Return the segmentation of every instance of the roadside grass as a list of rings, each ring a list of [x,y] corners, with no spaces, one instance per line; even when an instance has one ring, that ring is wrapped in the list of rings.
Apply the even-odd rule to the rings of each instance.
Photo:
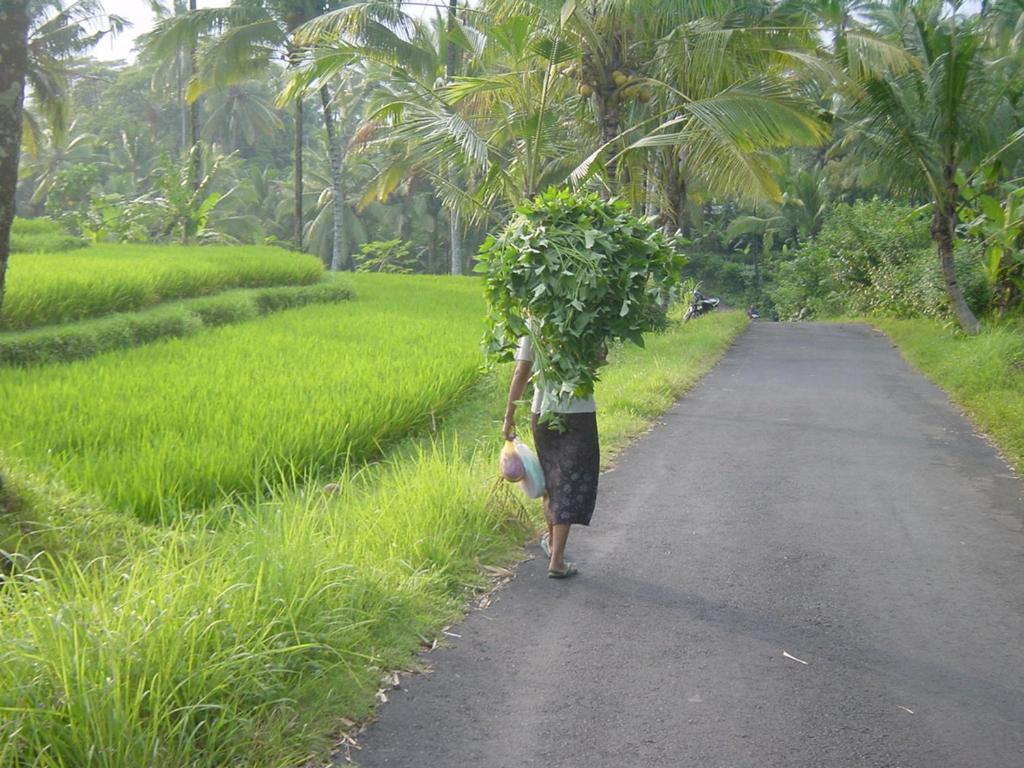
[[[82,238],[68,234],[62,225],[47,218],[29,219],[14,218],[10,242],[10,253],[55,253],[87,247],[88,243]]]
[[[90,358],[104,352],[138,346],[162,339],[191,336],[206,328],[248,321],[273,312],[314,304],[336,303],[352,298],[348,283],[342,280],[307,285],[232,290],[214,295],[168,303],[143,311],[116,314],[59,326],[46,326],[26,331],[0,333],[0,365],[28,367]]]
[[[312,284],[322,279],[323,267],[317,257],[270,247],[114,245],[98,245],[78,252],[14,254],[10,259],[6,291],[0,318],[0,330],[21,330],[44,325],[63,323],[112,313],[142,309],[166,301],[210,294],[233,288]]]
[[[0,657],[0,767],[186,765],[204,768],[233,764],[281,768],[326,755],[343,722],[368,716],[385,670],[417,668],[413,654],[460,614],[468,591],[486,586],[486,568],[507,565],[541,522],[538,503],[522,504],[507,483],[496,483],[500,425],[511,368],[506,365],[476,381],[430,433],[415,435],[394,445],[382,461],[331,474],[313,472],[291,487],[279,487],[270,498],[239,504],[228,526],[212,531],[203,519],[185,519],[132,540],[130,556],[44,558],[6,584],[0,619],[6,650]],[[722,313],[648,339],[646,351],[616,348],[597,392],[606,462],[717,360],[747,321],[741,313]],[[382,281],[369,295],[382,302],[396,289]],[[75,537],[73,514],[59,535]],[[337,493],[325,493],[320,483],[336,480]],[[123,546],[111,541],[110,552],[123,552]],[[469,327],[479,333],[479,313]]]
[[[909,362],[949,393],[954,402],[963,407],[979,427],[994,439],[1018,473],[1024,474],[1024,325],[1021,321],[990,324],[977,336],[971,337],[951,331],[938,322],[926,320],[900,320],[872,318],[869,322],[882,330],[898,345]]]
[[[268,482],[293,481],[311,471],[323,472],[379,455],[383,444],[404,434],[452,402],[480,373],[479,327],[482,299],[477,281],[454,281],[443,278],[353,275],[360,300],[332,306],[310,306],[249,323],[217,328],[187,339],[172,339],[63,366],[34,369],[0,369],[0,442],[9,454],[81,491],[94,494],[116,511],[130,511],[145,521],[164,522],[233,495],[252,496],[265,492]]]

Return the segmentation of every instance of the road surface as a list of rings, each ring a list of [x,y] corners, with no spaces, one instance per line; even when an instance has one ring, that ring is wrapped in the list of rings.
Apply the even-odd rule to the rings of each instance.
[[[574,530],[568,547],[582,574],[564,582],[548,580],[543,557],[525,563],[489,609],[470,614],[448,646],[425,657],[434,672],[404,679],[352,755],[362,768],[625,768],[1022,768],[1024,762],[1024,485],[937,388],[908,368],[886,337],[862,325],[760,324],[747,331],[716,368],[603,476],[592,528]]]

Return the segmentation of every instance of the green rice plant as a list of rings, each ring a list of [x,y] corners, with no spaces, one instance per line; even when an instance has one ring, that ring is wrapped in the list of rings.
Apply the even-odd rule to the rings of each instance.
[[[252,320],[263,314],[319,303],[334,303],[350,299],[351,292],[346,282],[338,279],[306,286],[286,286],[228,291],[213,296],[184,300],[133,313],[122,313],[60,326],[49,326],[18,332],[0,333],[0,365],[30,366],[84,359],[109,351],[150,343],[159,339],[192,335],[205,328]]]
[[[380,452],[382,443],[399,436],[447,405],[479,375],[482,300],[478,281],[360,274],[354,284],[362,300],[334,306],[311,306],[250,323],[218,328],[188,339],[173,339],[56,368],[0,370],[0,445],[35,468],[52,473],[72,487],[96,494],[116,510],[127,509],[146,520],[166,520],[234,493],[259,494],[278,476],[297,477],[310,470],[330,471],[350,460],[362,460]]]
[[[0,330],[21,330],[42,325],[61,323],[118,312],[136,310],[167,301],[216,293],[231,288],[312,284],[322,279],[323,271],[320,261],[315,256],[291,253],[277,248],[250,246],[245,247],[121,245],[98,245],[79,253],[14,255],[10,261],[6,291],[0,317]]]
[[[62,225],[47,218],[27,219],[16,218],[13,223],[11,234],[10,247],[12,253],[56,253],[85,247],[89,244],[82,238],[70,235]]]

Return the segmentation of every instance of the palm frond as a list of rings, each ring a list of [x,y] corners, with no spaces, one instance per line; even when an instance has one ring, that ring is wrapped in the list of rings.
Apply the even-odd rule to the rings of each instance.
[[[240,27],[273,19],[263,9],[247,6],[232,5],[223,7],[200,9],[196,11],[169,17],[159,20],[151,32],[141,36],[138,41],[142,55],[156,61],[172,58],[181,51],[197,45],[203,36],[221,32],[231,27]]]

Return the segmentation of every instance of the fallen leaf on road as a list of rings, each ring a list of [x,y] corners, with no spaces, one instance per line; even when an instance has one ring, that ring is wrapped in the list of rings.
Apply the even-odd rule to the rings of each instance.
[[[897,705],[898,707],[899,708],[911,714],[915,714],[914,711],[908,708],[901,705]]]
[[[809,663],[790,654],[784,650],[783,653],[783,657],[790,659],[804,665],[809,665]]]

